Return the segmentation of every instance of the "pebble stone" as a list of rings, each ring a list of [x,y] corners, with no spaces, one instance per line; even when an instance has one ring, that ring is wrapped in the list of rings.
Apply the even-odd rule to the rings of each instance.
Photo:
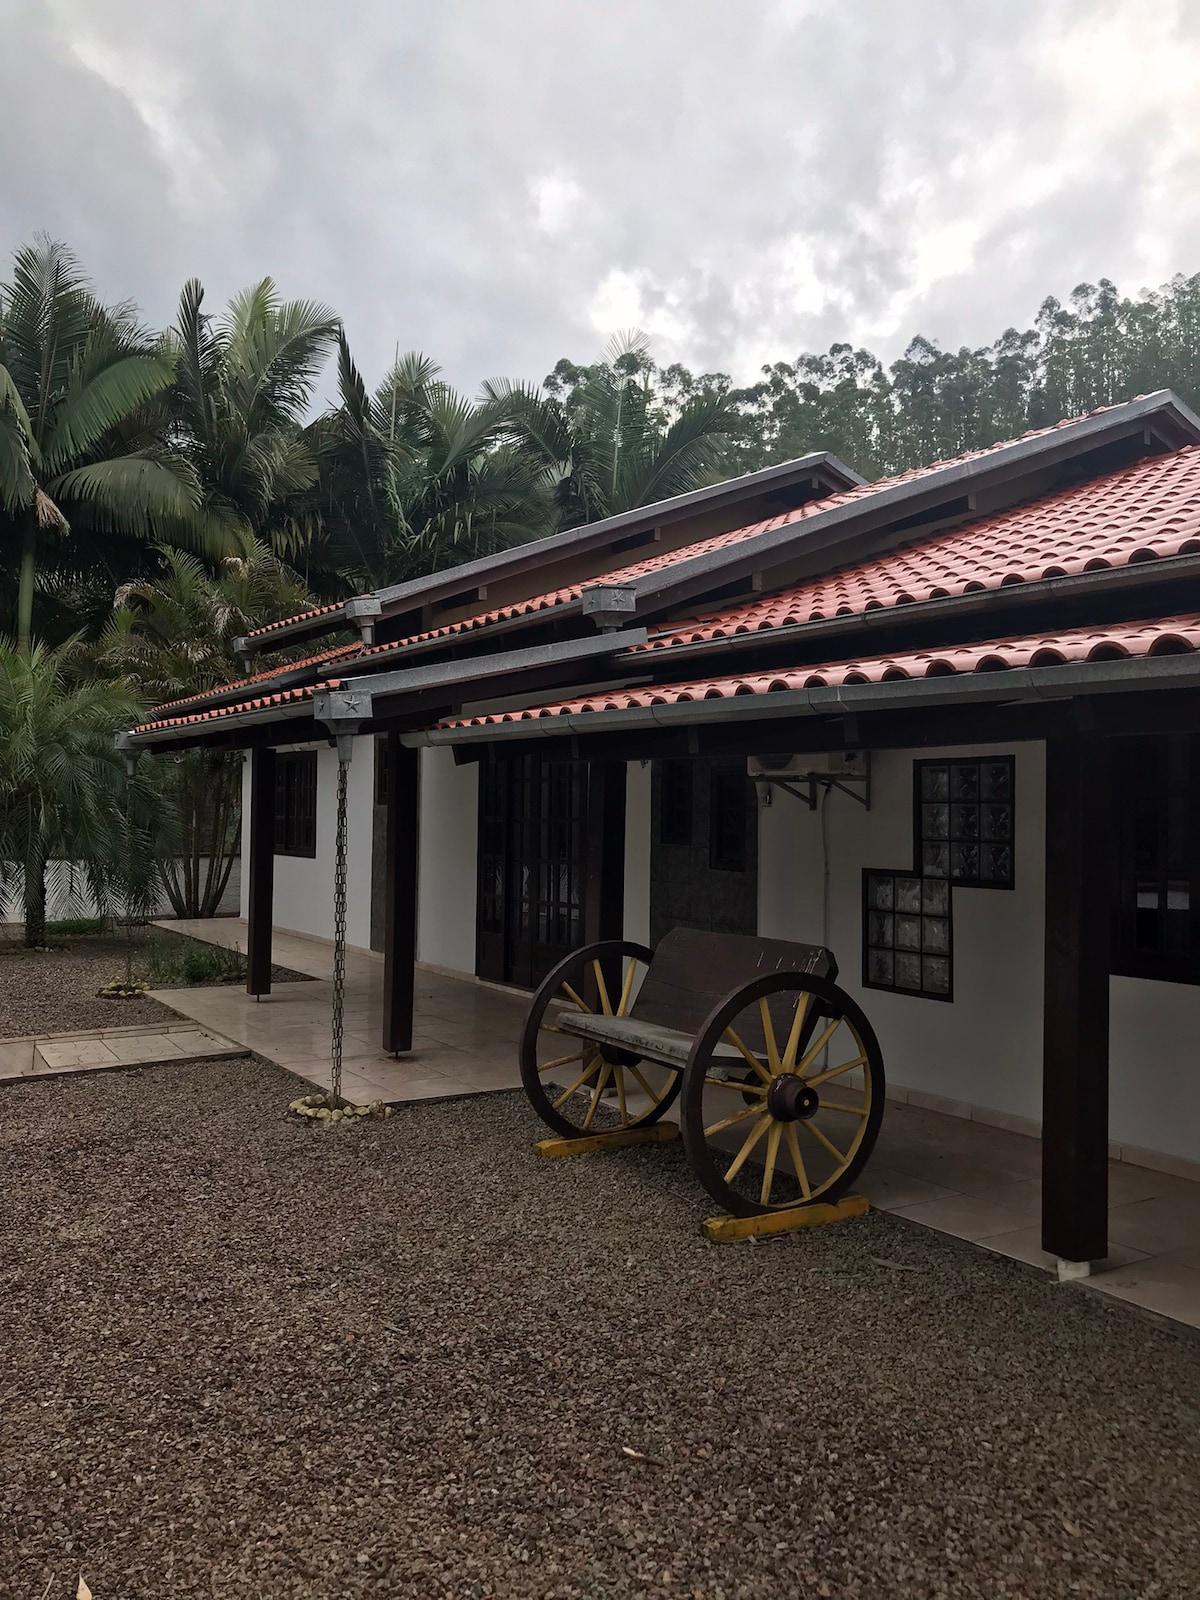
[[[313,1126],[287,1114],[295,1079],[252,1058],[0,1086],[0,1597],[72,1600],[81,1573],[96,1600],[885,1600],[1189,1600],[1200,1594],[1200,1344],[1187,1333],[887,1215],[756,1244],[709,1244],[698,1229],[708,1207],[677,1145],[547,1162],[530,1149],[539,1128],[519,1093],[400,1107],[390,1121]]]

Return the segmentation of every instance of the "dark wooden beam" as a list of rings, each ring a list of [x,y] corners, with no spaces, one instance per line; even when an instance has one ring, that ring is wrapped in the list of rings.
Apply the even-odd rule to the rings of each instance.
[[[1107,1212],[1110,914],[1114,864],[1111,818],[1111,747],[1107,737],[1072,724],[1047,739],[1042,1191],[1042,1244],[1045,1251],[1071,1263],[1098,1260],[1107,1255]]]
[[[275,751],[270,748],[257,748],[251,754],[251,786],[249,832],[249,871],[247,961],[247,993],[258,997],[271,992],[275,816]]]
[[[385,752],[387,789],[384,930],[384,980],[382,1048],[391,1054],[412,1049],[417,923],[418,826],[419,814],[419,751],[402,745],[398,732],[388,733]],[[474,840],[464,842],[473,848]]]
[[[587,798],[587,834],[585,850],[584,942],[622,938],[624,922],[624,876],[627,769],[624,761],[594,761],[589,764]]]

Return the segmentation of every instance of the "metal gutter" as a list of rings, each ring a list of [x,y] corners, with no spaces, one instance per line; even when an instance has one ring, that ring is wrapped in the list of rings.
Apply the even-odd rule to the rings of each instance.
[[[694,725],[837,715],[977,703],[1054,701],[1081,695],[1200,686],[1200,651],[1188,654],[976,672],[874,683],[830,685],[801,690],[784,690],[626,709],[552,715],[496,724],[415,731],[401,736],[409,746],[474,744],[535,737],[562,737],[655,728],[674,729]]]
[[[185,741],[191,742],[205,733],[312,717],[312,700],[305,700],[285,706],[263,707],[172,727],[158,728],[141,732],[133,730],[116,736],[130,747],[141,748]]]
[[[450,689],[490,678],[518,676],[526,672],[557,666],[568,666],[617,655],[632,637],[630,633],[605,634],[480,657],[473,657],[348,679],[339,675],[336,688],[318,689],[313,698],[313,715],[320,721],[369,720],[375,700],[434,690]],[[645,642],[645,629],[633,630]]]

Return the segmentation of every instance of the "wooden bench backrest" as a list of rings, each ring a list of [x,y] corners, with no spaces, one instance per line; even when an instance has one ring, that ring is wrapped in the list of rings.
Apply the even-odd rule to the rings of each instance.
[[[782,970],[800,971],[836,981],[837,965],[832,953],[823,947],[737,934],[723,934],[678,927],[662,938],[630,1012],[630,1016],[694,1035],[720,999],[755,977]]]

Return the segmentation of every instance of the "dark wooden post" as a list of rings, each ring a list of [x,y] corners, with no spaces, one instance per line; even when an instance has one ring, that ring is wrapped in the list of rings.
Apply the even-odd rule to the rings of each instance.
[[[624,914],[625,837],[627,772],[625,763],[618,761],[594,761],[589,764],[587,791],[584,902],[584,943],[623,937]]]
[[[1071,1263],[1098,1260],[1107,1255],[1107,1208],[1110,921],[1114,865],[1111,822],[1111,753],[1109,743],[1099,735],[1072,728],[1050,734],[1046,746],[1046,917],[1043,1074],[1042,1244],[1045,1251]]]
[[[384,928],[384,983],[382,1048],[391,1054],[412,1048],[417,924],[418,826],[419,811],[419,750],[402,745],[398,732],[386,735],[386,840]]]
[[[276,758],[272,748],[258,748],[251,752],[251,784],[249,834],[249,872],[247,962],[247,992],[257,997],[270,993],[272,957]]]

